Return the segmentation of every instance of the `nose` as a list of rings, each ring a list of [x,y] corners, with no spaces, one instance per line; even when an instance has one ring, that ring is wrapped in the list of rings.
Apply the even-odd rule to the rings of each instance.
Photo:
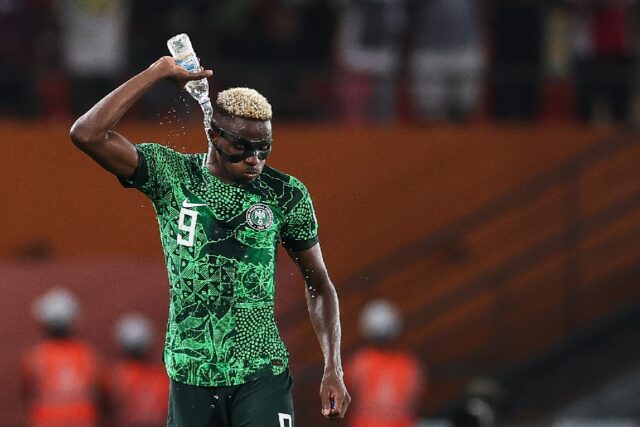
[[[257,155],[257,154],[250,157],[245,158],[244,161],[248,164],[252,166],[254,166],[258,164],[260,160],[259,159]]]

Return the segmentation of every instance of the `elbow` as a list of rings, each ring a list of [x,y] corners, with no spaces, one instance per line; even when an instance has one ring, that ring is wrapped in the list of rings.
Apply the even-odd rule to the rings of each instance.
[[[72,126],[70,129],[69,136],[73,144],[79,148],[87,147],[96,143],[100,138],[99,136],[91,126],[86,123],[84,117],[80,117]]]

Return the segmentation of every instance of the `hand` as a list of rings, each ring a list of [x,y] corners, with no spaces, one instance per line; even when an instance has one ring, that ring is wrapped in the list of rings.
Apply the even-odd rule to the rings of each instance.
[[[188,81],[211,77],[214,71],[201,68],[196,72],[190,72],[178,65],[176,63],[174,58],[170,56],[164,56],[157,60],[150,68],[157,70],[163,77],[173,81],[182,89]]]
[[[342,378],[342,374],[335,371],[325,372],[322,380],[320,390],[320,394],[322,405],[321,413],[325,418],[338,419],[342,419],[344,416],[351,401],[351,397],[347,391],[344,382]]]

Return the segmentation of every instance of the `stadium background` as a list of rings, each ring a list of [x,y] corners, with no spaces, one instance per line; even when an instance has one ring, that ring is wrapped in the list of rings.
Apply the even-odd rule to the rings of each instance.
[[[243,2],[237,11],[227,1],[215,6],[205,2],[132,2],[120,18],[126,31],[123,67],[107,79],[100,75],[96,85],[107,89],[94,95],[93,76],[76,76],[64,66],[64,21],[56,21],[55,2],[12,0],[0,6],[2,108],[0,118],[1,229],[0,371],[4,383],[0,401],[0,425],[15,426],[25,422],[20,395],[19,361],[22,353],[40,337],[29,310],[31,302],[51,286],[67,287],[77,294],[83,309],[79,333],[98,349],[106,364],[115,356],[111,327],[120,314],[133,310],[143,311],[161,331],[166,320],[167,282],[152,208],[140,193],[127,191],[70,144],[67,132],[76,115],[76,103],[91,102],[165,52],[165,39],[178,32],[188,32],[204,64],[214,69],[213,88],[245,83],[263,92],[274,105],[274,151],[269,163],[303,180],[314,197],[325,259],[341,298],[345,355],[359,347],[358,310],[371,298],[386,297],[400,305],[407,324],[401,345],[414,351],[429,368],[430,382],[420,406],[420,416],[446,418],[465,400],[468,383],[478,377],[494,377],[508,390],[504,425],[549,425],[565,413],[582,420],[575,426],[604,421],[637,425],[640,415],[637,393],[629,395],[614,387],[615,405],[605,392],[625,378],[637,385],[640,353],[637,349],[640,295],[639,276],[640,178],[634,102],[621,120],[604,110],[585,121],[574,112],[577,81],[572,64],[571,37],[560,37],[557,22],[573,22],[565,2],[478,2],[486,66],[480,79],[482,96],[468,117],[432,120],[416,114],[406,65],[419,24],[409,22],[402,33],[395,89],[399,103],[388,115],[350,115],[341,98],[338,34],[343,10],[331,2]],[[321,371],[321,354],[306,313],[302,283],[286,256],[279,256],[277,308],[282,334],[292,354],[297,413],[304,426],[321,425],[317,392]],[[191,153],[203,149],[203,136],[196,105],[168,84],[160,84],[117,127],[134,142],[154,140]],[[503,38],[533,55],[518,62],[527,91],[512,106],[500,97],[505,69],[514,64],[501,57]],[[254,32],[221,28],[221,11],[237,13]],[[523,33],[500,25],[506,14],[537,31]],[[598,402],[582,412],[566,411],[588,398]],[[639,46],[631,36],[628,51],[635,64]],[[637,101],[637,84],[626,88]],[[407,2],[410,11],[421,2]]]

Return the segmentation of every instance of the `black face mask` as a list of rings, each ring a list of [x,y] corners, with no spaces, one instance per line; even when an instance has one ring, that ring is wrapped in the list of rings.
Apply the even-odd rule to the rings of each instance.
[[[270,136],[260,140],[249,140],[229,132],[221,128],[215,121],[211,120],[210,127],[223,138],[235,145],[239,145],[243,147],[242,152],[235,154],[228,153],[221,149],[217,144],[213,143],[216,150],[222,158],[231,163],[238,163],[249,157],[257,156],[261,160],[266,160],[271,151],[272,137]]]

